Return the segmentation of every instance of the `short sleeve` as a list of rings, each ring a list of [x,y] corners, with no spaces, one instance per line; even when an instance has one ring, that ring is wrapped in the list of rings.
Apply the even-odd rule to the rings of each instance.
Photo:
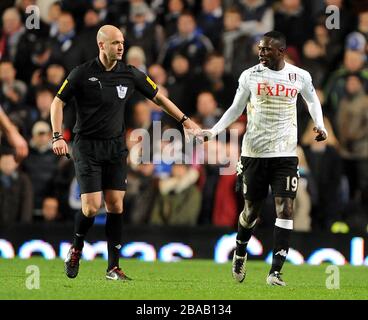
[[[156,95],[158,91],[158,88],[155,82],[148,76],[144,73],[140,71],[136,68],[132,66],[132,70],[134,77],[134,82],[137,90],[141,93],[147,98],[149,99],[153,99]]]
[[[61,99],[62,101],[67,102],[73,97],[76,91],[78,83],[80,83],[81,75],[82,75],[82,71],[80,67],[77,67],[72,70],[59,89],[57,93],[57,97]]]

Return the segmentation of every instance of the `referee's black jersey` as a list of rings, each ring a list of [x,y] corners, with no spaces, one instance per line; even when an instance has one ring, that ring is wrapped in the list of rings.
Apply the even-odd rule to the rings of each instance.
[[[156,84],[145,74],[136,68],[119,60],[111,71],[106,71],[98,57],[73,69],[58,91],[57,95],[62,101],[67,102],[74,96],[76,100],[77,120],[73,131],[77,134],[94,139],[108,139],[118,137],[122,135],[125,127],[124,122],[125,108],[126,102],[133,93],[135,89],[149,99],[153,99],[157,93],[158,89]]]

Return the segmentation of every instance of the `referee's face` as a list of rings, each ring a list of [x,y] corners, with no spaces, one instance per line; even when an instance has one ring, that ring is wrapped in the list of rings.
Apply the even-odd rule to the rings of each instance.
[[[114,30],[114,31],[110,33],[104,44],[104,50],[108,60],[112,61],[121,60],[124,52],[124,38],[120,30]]]

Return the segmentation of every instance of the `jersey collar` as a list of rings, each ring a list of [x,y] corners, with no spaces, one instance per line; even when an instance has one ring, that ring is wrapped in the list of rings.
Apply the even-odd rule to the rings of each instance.
[[[106,71],[105,67],[104,66],[100,60],[98,56],[97,56],[95,60],[98,66],[102,71],[111,72],[115,72],[119,70],[120,62],[121,61],[117,61],[116,65],[109,71]]]

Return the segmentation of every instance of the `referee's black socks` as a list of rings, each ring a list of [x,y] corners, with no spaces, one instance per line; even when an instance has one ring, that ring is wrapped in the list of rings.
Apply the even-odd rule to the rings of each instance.
[[[74,232],[73,247],[81,251],[83,248],[84,243],[84,239],[88,231],[94,223],[95,217],[87,217],[83,214],[81,210],[77,212],[75,219],[75,227]]]
[[[287,256],[289,249],[290,235],[292,231],[293,227],[293,220],[281,219],[277,219],[274,228],[274,242],[273,257],[271,269],[270,274],[276,271],[279,273],[283,265]]]
[[[119,213],[120,214],[114,213],[107,213],[106,225],[105,226],[105,231],[107,239],[108,255],[108,271],[115,267],[119,267],[119,261],[121,245],[122,230],[123,220],[123,214]]]

